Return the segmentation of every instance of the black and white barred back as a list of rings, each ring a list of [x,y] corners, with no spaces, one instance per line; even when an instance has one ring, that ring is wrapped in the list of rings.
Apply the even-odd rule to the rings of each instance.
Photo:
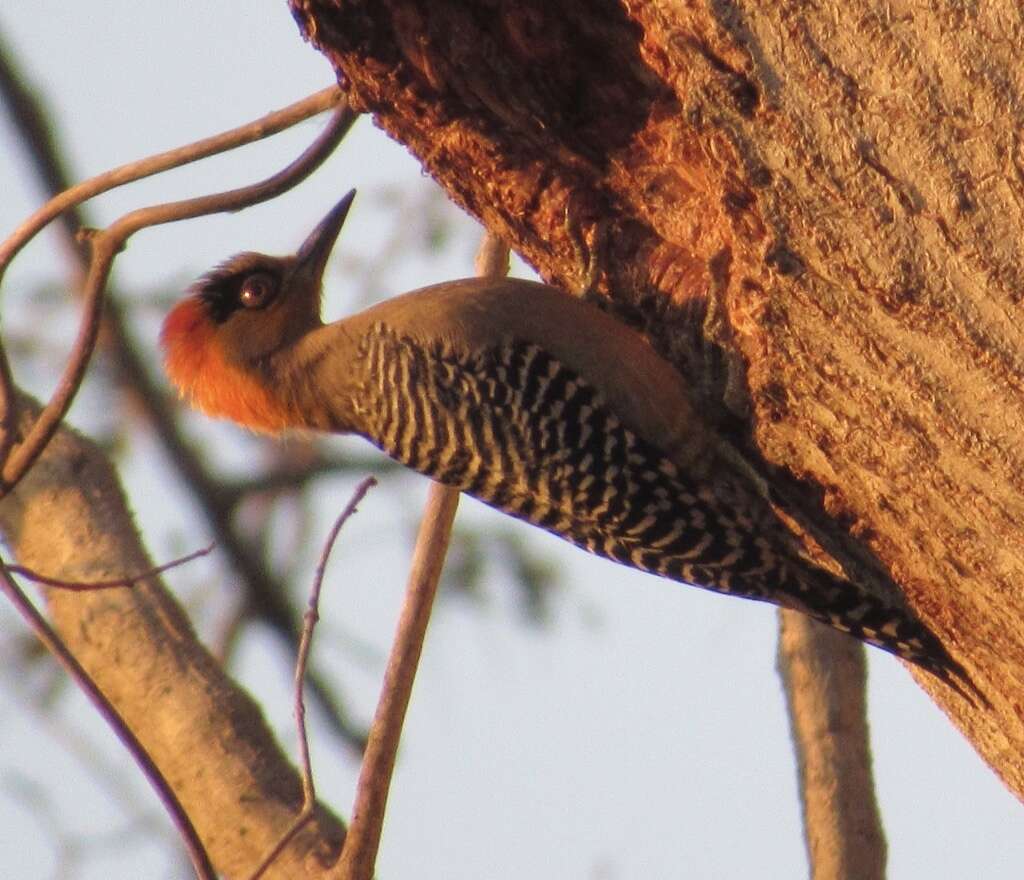
[[[427,348],[377,322],[364,337],[360,357],[370,379],[366,399],[378,401],[379,411],[365,414],[365,435],[394,459],[427,476],[471,494],[495,508],[543,528],[595,554],[638,569],[711,590],[772,603],[794,609],[918,665],[965,693],[957,678],[974,688],[962,667],[951,658],[937,638],[916,618],[800,556],[793,538],[765,501],[734,482],[719,480],[700,485],[688,479],[658,448],[636,435],[611,412],[597,389],[535,345],[514,340],[464,356],[439,343]]]

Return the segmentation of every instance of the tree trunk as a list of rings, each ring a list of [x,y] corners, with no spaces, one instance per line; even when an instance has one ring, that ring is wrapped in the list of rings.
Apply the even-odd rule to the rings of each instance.
[[[579,268],[566,229],[566,215],[595,242],[602,241],[599,288],[619,315],[639,326],[694,384],[744,454],[758,457],[769,483],[816,539],[851,572],[884,590],[896,589],[964,665],[994,705],[973,707],[924,673],[913,673],[1014,791],[1024,793],[1022,702],[1024,521],[1024,348],[1020,235],[1024,190],[1024,151],[1019,138],[1024,112],[1024,18],[1017,0],[878,4],[869,0],[652,2],[559,0],[476,3],[465,0],[291,0],[300,27],[333,63],[358,106],[373,113],[379,125],[410,148],[456,201],[505,238],[550,281],[570,286]]]

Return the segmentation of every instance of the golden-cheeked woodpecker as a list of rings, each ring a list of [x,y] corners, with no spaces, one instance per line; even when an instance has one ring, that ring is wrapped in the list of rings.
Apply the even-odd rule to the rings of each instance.
[[[607,559],[681,582],[794,609],[922,667],[964,694],[960,681],[975,690],[965,672],[923,622],[859,586],[812,563],[751,480],[720,453],[725,443],[702,417],[681,375],[636,332],[594,306],[551,286],[515,279],[474,278],[439,284],[399,296],[326,326],[319,317],[323,270],[355,195],[351,191],[327,216],[292,257],[240,253],[199,280],[166,319],[161,336],[167,373],[182,395],[201,411],[266,433],[296,428],[362,435],[402,464]]]

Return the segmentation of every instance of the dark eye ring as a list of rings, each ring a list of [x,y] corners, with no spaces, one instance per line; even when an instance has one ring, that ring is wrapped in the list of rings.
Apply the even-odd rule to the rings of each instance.
[[[249,276],[243,281],[239,290],[238,298],[241,306],[247,309],[260,309],[267,305],[273,298],[276,291],[275,279],[270,274],[263,272],[258,272]]]

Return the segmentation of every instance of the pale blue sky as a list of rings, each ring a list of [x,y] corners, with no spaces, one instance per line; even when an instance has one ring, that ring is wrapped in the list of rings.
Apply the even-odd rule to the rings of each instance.
[[[552,627],[541,632],[520,625],[506,577],[496,568],[482,609],[452,600],[442,604],[433,623],[397,773],[379,867],[381,879],[508,880],[523,878],[798,878],[806,875],[792,754],[774,662],[776,613],[766,606],[729,600],[612,566],[536,532],[536,547],[559,564],[564,588],[555,602]],[[283,0],[257,0],[242,20],[236,4],[142,0],[86,4],[8,0],[0,13],[0,29],[51,106],[73,169],[81,176],[242,123],[331,82],[327,62],[301,41]],[[890,847],[890,877],[1024,877],[1021,808],[892,657],[871,651],[871,717],[878,785]],[[284,199],[243,213],[144,231],[118,262],[117,281],[137,305],[139,332],[154,358],[159,313],[146,298],[179,285],[238,250],[289,251],[348,187],[362,188],[330,275],[327,309],[335,317],[350,303],[342,269],[381,249],[396,224],[411,222],[373,194],[379,185],[425,192],[430,184],[405,152],[363,119],[327,167]],[[52,723],[27,713],[14,683],[0,686],[0,877],[53,877],[53,832],[27,804],[25,792],[47,788],[63,829],[89,837],[125,827],[143,808],[158,827],[164,824],[149,793],[80,700],[69,700]],[[408,512],[424,498],[425,481],[408,478],[409,499],[377,491],[339,542],[316,649],[365,719],[369,715],[404,581]],[[310,123],[267,144],[105,197],[93,208],[102,221],[141,204],[245,183],[277,168],[313,137],[320,123]],[[143,436],[129,448],[122,474],[155,556],[170,556],[173,535],[196,547],[207,540],[174,487],[158,486],[159,458]],[[240,676],[257,694],[285,743],[292,747],[290,676],[274,643],[255,634],[244,643]],[[66,264],[48,236],[15,263],[2,291],[5,331],[34,326],[33,284],[62,282]],[[384,293],[470,273],[477,232],[451,208],[458,233],[442,260],[407,261],[379,281]],[[38,191],[1,115],[0,234],[4,234],[39,203]],[[103,856],[84,861],[75,877],[90,878],[167,876],[163,845],[114,842]],[[357,769],[329,735],[314,731],[314,755],[321,797],[346,815]],[[61,743],[68,738],[89,740],[124,776],[135,798],[125,809]],[[321,540],[351,487],[337,478],[319,483],[307,562],[311,574]],[[227,462],[241,460],[252,445],[236,428],[191,422]],[[224,570],[213,560],[169,579],[193,601],[202,575],[221,579]],[[351,633],[375,649],[369,663],[339,642],[337,632]],[[57,320],[44,329],[55,348],[70,343],[71,323]],[[498,516],[470,501],[459,514],[485,528]],[[85,402],[72,413],[77,425],[103,424]],[[5,631],[19,625],[5,609]]]

